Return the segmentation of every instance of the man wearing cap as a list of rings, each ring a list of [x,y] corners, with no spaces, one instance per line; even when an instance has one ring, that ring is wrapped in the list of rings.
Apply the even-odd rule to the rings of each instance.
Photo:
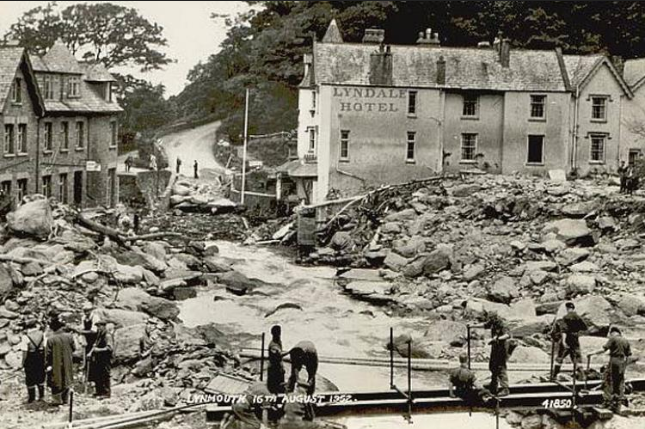
[[[97,322],[97,333],[94,345],[88,354],[88,358],[90,366],[89,377],[89,381],[95,382],[96,392],[96,396],[101,397],[110,397],[111,393],[110,384],[111,366],[111,362],[113,346],[111,338],[106,328],[106,323],[103,319]]]
[[[54,333],[47,338],[46,347],[46,356],[48,379],[48,384],[51,388],[53,401],[55,405],[66,404],[68,400],[69,390],[73,382],[73,353],[75,349],[74,340],[71,334],[64,330],[64,323],[56,316],[52,316],[50,323],[50,327]]]
[[[154,331],[156,327],[154,320],[150,317],[147,321],[144,333],[139,341],[139,360],[132,371],[134,375],[141,377],[146,376],[156,365],[156,358],[153,354],[154,349],[157,339],[154,335]]]
[[[616,413],[620,412],[621,405],[624,401],[625,379],[625,372],[627,363],[627,359],[631,356],[631,348],[629,343],[622,335],[621,331],[616,327],[612,327],[609,333],[610,337],[602,349],[589,354],[589,356],[602,354],[609,351],[610,358],[605,371],[603,385],[603,405]]]
[[[23,353],[23,365],[25,372],[25,381],[28,393],[28,403],[33,403],[36,399],[36,390],[38,390],[38,399],[44,401],[45,366],[45,340],[44,333],[37,319],[33,318],[28,318],[25,322],[25,328],[29,330],[26,332],[27,348]]]
[[[559,329],[565,334],[564,345],[556,343],[558,348],[552,378],[555,379],[560,370],[564,360],[568,355],[576,366],[576,373],[580,379],[585,377],[582,361],[582,356],[579,338],[580,332],[586,331],[588,328],[583,319],[579,316],[575,310],[575,305],[571,302],[565,303],[566,313],[563,317]]]
[[[276,394],[285,393],[285,372],[283,362],[283,358],[286,354],[283,351],[281,336],[281,326],[276,325],[271,328],[272,339],[268,347],[267,387],[270,393]]]

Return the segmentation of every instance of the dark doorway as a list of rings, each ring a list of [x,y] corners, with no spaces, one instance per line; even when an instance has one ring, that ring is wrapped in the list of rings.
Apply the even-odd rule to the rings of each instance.
[[[83,200],[83,171],[78,171],[74,172],[73,185],[73,200],[75,205],[81,205]]]

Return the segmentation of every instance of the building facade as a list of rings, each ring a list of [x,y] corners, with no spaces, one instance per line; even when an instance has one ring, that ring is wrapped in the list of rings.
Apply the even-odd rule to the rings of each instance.
[[[2,81],[11,82],[13,88],[22,87],[21,102],[16,102],[13,89],[5,98],[5,109],[2,116],[4,135],[3,159],[0,168],[0,182],[18,203],[26,193],[39,193],[76,206],[114,206],[118,201],[118,177],[116,173],[118,145],[118,115],[122,110],[112,97],[114,79],[102,65],[78,62],[64,45],[57,43],[42,57],[29,56],[22,48],[11,46],[0,47],[0,56],[13,55],[13,64],[2,68]]]
[[[313,54],[304,56],[305,72],[299,91],[298,155],[301,159],[316,163],[317,176],[311,179],[311,201],[320,202],[332,195],[352,195],[369,186],[407,181],[441,172],[455,172],[476,168],[498,174],[522,173],[544,175],[555,169],[584,174],[615,171],[624,152],[622,116],[626,106],[633,104],[635,97],[631,87],[606,57],[599,55],[585,56],[565,55],[559,50],[513,50],[508,40],[498,38],[492,45],[485,43],[476,48],[449,48],[440,46],[438,35],[428,31],[420,34],[417,45],[391,46],[382,44],[386,35],[380,30],[367,30],[362,43],[344,43],[337,25],[332,22],[322,42],[314,42]]]

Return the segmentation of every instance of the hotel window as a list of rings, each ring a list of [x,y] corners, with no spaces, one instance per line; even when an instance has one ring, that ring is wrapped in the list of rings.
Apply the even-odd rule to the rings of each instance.
[[[529,135],[528,138],[527,161],[527,164],[544,164],[544,135]]]
[[[546,95],[531,95],[530,118],[537,119],[545,119],[545,113]]]
[[[45,147],[44,148],[45,151],[52,151],[53,145],[53,126],[51,122],[46,122],[44,125],[44,137],[43,135]]]
[[[590,161],[596,163],[603,163],[605,159],[605,145],[607,136],[603,134],[591,134],[590,137],[591,142],[591,146]]]
[[[21,205],[23,198],[27,195],[28,191],[28,179],[19,179],[17,182],[18,193],[17,196],[17,203]]]
[[[55,95],[54,84],[55,77],[50,75],[45,75],[44,78],[44,96],[46,100],[51,100],[55,99]]]
[[[475,157],[477,148],[477,134],[469,133],[463,133],[461,141],[461,161],[467,161],[465,162],[475,161]]]
[[[68,202],[68,175],[65,173],[59,175],[59,201],[65,204]]]
[[[417,91],[408,91],[408,115],[416,115],[417,109]]]
[[[592,119],[599,121],[605,121],[607,118],[607,107],[606,105],[607,101],[607,97],[591,97],[592,103]]]
[[[415,156],[416,136],[416,132],[407,132],[406,158],[406,162],[414,162],[415,160]]]
[[[343,161],[348,161],[349,159],[349,137],[350,131],[348,130],[341,130],[340,141],[340,160]]]
[[[14,146],[15,142],[14,125],[12,124],[5,124],[4,131],[4,155],[11,155],[15,154]]]
[[[47,175],[42,177],[42,190],[43,194],[46,198],[50,198],[52,195],[52,186],[51,175]]]
[[[69,149],[69,122],[65,121],[61,123],[61,129],[62,139],[60,151],[65,151]]]
[[[110,147],[115,147],[117,146],[118,138],[118,130],[117,123],[116,121],[112,121],[111,123],[110,121],[110,132],[111,136],[110,143]]]
[[[76,122],[76,145],[77,149],[83,149],[85,145],[84,123],[79,121],[80,122]]]
[[[67,95],[69,98],[73,98],[80,97],[80,77],[78,76],[69,76],[67,79]]]
[[[18,153],[22,154],[26,154],[28,150],[27,135],[27,125],[25,124],[19,124],[18,127]]]
[[[309,152],[311,153],[315,152],[316,146],[316,131],[315,127],[311,127],[308,129],[309,137]]]
[[[478,111],[479,97],[476,95],[463,95],[463,105],[462,116],[467,117],[478,117]]]
[[[14,103],[18,104],[22,103],[22,79],[20,78],[15,78],[12,84],[11,89],[11,101]]]

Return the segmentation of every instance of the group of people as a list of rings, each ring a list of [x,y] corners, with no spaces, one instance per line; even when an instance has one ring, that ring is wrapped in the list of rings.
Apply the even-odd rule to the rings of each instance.
[[[83,314],[80,328],[68,327],[57,313],[50,314],[48,322],[43,323],[36,318],[28,318],[25,323],[27,347],[23,354],[23,364],[29,404],[37,400],[45,401],[45,383],[51,388],[52,405],[62,405],[68,403],[70,390],[74,379],[74,354],[78,347],[73,333],[79,334],[84,342],[82,361],[85,383],[93,382],[95,386],[95,397],[111,397],[110,378],[113,341],[107,330],[105,321],[100,319],[91,304],[86,304],[83,308]]]
[[[639,177],[637,173],[635,165],[626,165],[625,161],[621,161],[621,163],[618,168],[618,172],[620,179],[620,193],[633,194],[634,190],[638,189],[639,183]]]
[[[199,164],[197,160],[194,160],[193,166],[194,178],[197,179],[199,178]],[[182,162],[182,160],[178,157],[176,161],[176,174],[180,174]]]
[[[491,383],[486,386],[479,385],[475,373],[469,369],[468,355],[464,353],[459,356],[460,366],[451,371],[449,377],[449,390],[451,396],[457,396],[469,403],[486,402],[492,399],[510,395],[507,372],[507,362],[515,346],[503,319],[494,313],[487,315],[487,322],[482,325],[474,325],[470,328],[491,328],[491,351],[489,363],[491,374]],[[579,337],[588,328],[584,321],[576,312],[574,303],[568,301],[565,305],[566,313],[563,317],[555,320],[551,332],[555,362],[550,377],[555,382],[564,361],[568,356],[574,365],[574,377],[584,380],[587,376],[583,367],[582,354]],[[626,366],[631,355],[630,345],[617,327],[610,327],[609,332],[609,339],[601,349],[588,354],[589,359],[593,356],[608,352],[610,359],[604,370],[603,389],[603,406],[615,412],[620,412],[621,406],[624,402]]]
[[[287,401],[281,409],[276,402],[256,401],[257,397],[274,398],[279,394],[290,395],[311,396],[315,393],[316,377],[318,366],[318,355],[314,344],[309,341],[300,341],[292,348],[285,352],[283,348],[281,326],[276,325],[271,328],[272,338],[268,347],[268,362],[266,383],[256,383],[248,388],[243,399],[232,405],[232,413],[223,420],[220,426],[223,429],[231,428],[235,421],[242,421],[250,427],[260,427],[265,418],[262,411],[267,410],[266,419],[274,422],[282,418],[290,420],[314,421],[314,408],[311,402],[298,400]],[[285,372],[283,360],[288,355],[290,359],[291,369],[289,378],[285,382]],[[307,374],[306,378],[300,378],[300,372],[304,369]]]

